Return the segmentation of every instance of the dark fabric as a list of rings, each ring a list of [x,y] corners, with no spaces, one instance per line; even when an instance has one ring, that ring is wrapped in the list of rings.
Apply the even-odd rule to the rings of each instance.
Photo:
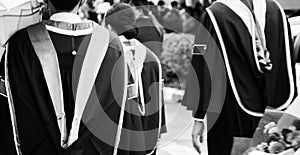
[[[162,50],[163,37],[156,28],[153,24],[150,18],[138,18],[136,21],[135,26],[136,26],[138,30],[138,34],[136,38],[138,40],[153,52],[160,58]]]
[[[75,103],[73,94],[72,81],[72,76],[73,66],[75,58],[71,51],[75,50],[77,51],[79,47],[79,46],[83,46],[82,48],[86,50],[89,42],[91,38],[91,35],[81,36],[74,37],[74,47],[72,47],[72,40],[71,36],[62,35],[57,33],[49,32],[51,39],[55,41],[53,43],[57,53],[58,57],[59,64],[61,76],[63,90],[64,100],[64,109],[66,114],[67,128],[69,133],[71,126],[74,114]]]
[[[41,66],[30,41],[26,30],[21,30],[14,35],[10,40],[10,45],[8,49],[8,65],[12,95],[14,102],[22,151],[23,155],[56,155],[101,155],[112,154],[113,148],[97,138],[82,122],[80,126],[79,138],[75,143],[65,150],[60,147],[60,135],[55,115],[54,109],[52,105],[50,97],[46,83]],[[111,82],[111,74],[116,62],[121,56],[121,46],[115,35],[111,33],[109,47],[97,77],[95,87],[99,101],[109,118],[118,123],[120,108],[112,94]],[[61,68],[65,107],[68,119],[68,124],[70,124],[70,120],[73,114],[71,109],[74,109],[74,101],[72,98],[72,91],[70,86],[73,61],[74,56],[70,54],[72,47],[70,37],[51,33],[49,34],[54,41],[54,45],[58,52],[59,64]],[[75,37],[76,48],[78,48],[82,40],[91,38],[88,35],[81,37]],[[81,45],[83,46],[87,49],[87,45]]]
[[[158,78],[159,72],[159,65],[153,55],[148,53],[146,59],[146,63],[144,63],[144,68],[142,72],[143,84],[144,88],[143,93],[144,91],[144,96],[147,109],[146,110],[146,116],[142,117],[144,131],[148,131],[145,135],[146,146],[150,146],[154,147],[155,146],[157,141],[160,133],[157,133],[159,126],[159,112],[163,113],[162,114],[162,120],[161,133],[166,133],[165,114],[164,103],[163,96],[162,97],[162,107],[159,107],[158,103],[159,101],[159,91],[159,86],[158,81],[159,83],[159,76]],[[163,91],[162,93],[161,91],[162,95],[163,95]]]
[[[222,120],[218,120],[218,121],[214,127],[208,131],[208,138],[207,142],[208,148],[208,154],[211,155],[231,155],[231,151],[233,143],[233,136],[229,133],[228,132],[229,130],[225,127],[227,126],[226,122],[222,122]],[[223,132],[220,132],[221,131]]]
[[[255,63],[252,45],[251,36],[248,31],[246,25],[242,22],[241,18],[226,6],[220,3],[215,3],[209,8],[213,13],[222,35],[236,87],[242,103],[245,108],[251,111],[263,113],[267,106],[279,107],[284,104],[290,94],[290,87],[294,87],[296,91],[296,85],[290,86],[287,71],[287,64],[282,16],[279,9],[273,1],[267,0],[266,28],[265,32],[267,41],[267,47],[270,52],[272,61],[274,65],[272,71],[262,74],[259,72]],[[201,53],[204,55],[194,54],[192,60],[192,66],[195,71],[196,77],[189,76],[183,104],[187,106],[189,110],[193,110],[194,117],[199,118],[203,118],[207,113],[208,123],[208,127],[213,131],[227,134],[238,137],[252,137],[260,119],[259,117],[255,117],[247,113],[241,109],[233,93],[227,74],[220,74],[226,70],[222,50],[216,31],[207,12],[204,12],[201,21],[204,27],[200,27],[196,35],[195,44],[203,44],[207,45],[207,49],[196,48],[195,53]],[[219,94],[219,97],[212,93],[214,83],[221,83],[219,88],[222,89],[226,86],[226,91]],[[222,98],[224,94],[224,102],[213,102],[215,98]],[[211,134],[207,139],[213,139],[223,141]],[[291,67],[293,71],[294,80],[295,82],[295,75],[294,62],[292,62]],[[291,44],[291,53],[286,53],[293,57],[293,49]],[[195,81],[198,82],[199,89],[197,89]],[[297,92],[295,92],[292,97],[296,97]],[[213,66],[212,71],[208,66]]]
[[[295,60],[293,43],[291,35],[290,27],[288,21],[288,33],[290,41],[290,51],[292,71],[293,71],[294,86],[290,86],[288,82],[287,72],[286,67],[287,66],[285,48],[285,43],[283,27],[283,22],[281,16],[280,11],[277,5],[271,0],[267,0],[267,6],[266,31],[265,29],[267,43],[267,47],[270,52],[273,65],[273,70],[268,74],[266,74],[266,90],[272,90],[267,92],[268,100],[268,105],[272,107],[276,108],[282,105],[286,100],[288,96],[290,91],[290,87],[294,87],[295,90],[294,99],[296,98],[298,94],[297,90],[296,81]]]
[[[0,154],[3,155],[15,155],[16,153],[16,151],[13,136],[11,120],[9,112],[9,107],[7,98],[1,95],[0,96],[0,124],[1,122],[0,131],[0,135],[1,139],[0,144]]]
[[[0,154],[7,155],[15,155],[16,153],[15,145],[14,141],[11,118],[10,117],[8,99],[4,96],[0,95],[0,125],[1,123],[0,130],[0,136],[2,140],[0,142]],[[0,62],[0,75],[2,80],[6,79],[5,78],[5,56],[3,56]],[[5,86],[3,85],[4,83],[5,82],[1,81],[3,88],[6,94]]]
[[[165,119],[165,113],[164,106],[159,110],[158,104],[159,100],[158,93],[159,71],[158,64],[153,53],[149,51],[147,53],[142,72],[142,79],[144,96],[146,107],[146,111],[145,116],[141,116],[137,106],[139,103],[141,105],[140,98],[136,99],[132,99],[127,101],[124,126],[122,126],[126,129],[132,129],[129,132],[125,130],[122,132],[122,136],[120,144],[121,148],[131,148],[131,150],[135,150],[129,152],[130,155],[134,155],[150,153],[154,149],[156,145],[158,140],[159,134],[166,132]],[[159,123],[159,112],[162,112],[162,128],[160,133],[158,133]],[[121,155],[128,154],[123,149]],[[135,131],[139,131],[141,133],[136,135]]]
[[[218,24],[225,44],[230,65],[237,89],[242,102],[246,108],[252,111],[257,112],[263,113],[267,105],[266,97],[264,93],[265,89],[265,82],[264,75],[259,72],[256,66],[252,45],[251,37],[246,27],[238,15],[237,16],[234,12],[224,5],[219,3],[217,3],[210,8],[214,14]],[[276,64],[274,61],[274,66]]]
[[[233,94],[232,90],[228,84],[228,90],[226,94],[226,98],[224,104],[220,113],[209,112],[205,113],[207,114],[207,125],[208,131],[220,129],[219,131],[223,134],[225,133],[236,137],[246,137],[251,138],[256,130],[256,128],[261,119],[262,118],[252,116],[243,111],[235,101],[235,97]],[[226,129],[226,132],[222,131]]]

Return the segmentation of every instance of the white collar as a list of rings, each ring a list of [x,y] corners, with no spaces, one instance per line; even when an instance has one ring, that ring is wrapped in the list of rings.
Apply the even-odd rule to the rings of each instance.
[[[61,21],[71,23],[81,23],[82,21],[80,17],[80,16],[77,15],[73,13],[63,12],[59,12],[61,13],[56,13],[51,16],[50,19],[50,20],[57,21]]]
[[[240,17],[247,27],[251,35],[256,35],[253,33],[255,33],[252,26],[256,25],[250,10],[242,1],[238,0],[219,0],[216,2],[220,2],[222,3],[231,9],[237,15]],[[264,33],[265,32],[266,18],[266,14],[267,10],[266,1],[264,0],[253,0],[254,9],[254,13],[256,16],[262,32]]]
[[[57,13],[52,15],[50,18],[50,20],[54,21],[65,22],[73,24],[81,23],[84,22],[80,17],[80,16],[73,13],[63,12],[59,13]],[[90,34],[92,33],[93,28],[86,29],[84,30],[80,30],[74,31],[66,30],[52,26],[46,25],[47,30],[61,34],[72,36],[78,36]]]

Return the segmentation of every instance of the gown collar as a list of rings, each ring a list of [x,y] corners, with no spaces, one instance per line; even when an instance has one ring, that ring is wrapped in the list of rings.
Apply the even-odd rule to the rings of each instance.
[[[92,31],[94,26],[95,26],[93,22],[88,20],[81,20],[79,16],[75,14],[71,13],[57,13],[53,15],[52,14],[51,19],[45,22],[47,30],[57,33],[65,35],[74,36],[78,36],[91,34]]]
[[[81,23],[82,21],[80,17],[80,16],[77,15],[73,13],[63,12],[59,12],[61,13],[56,13],[51,16],[50,19],[50,20],[63,22],[72,23],[72,24],[77,23]]]

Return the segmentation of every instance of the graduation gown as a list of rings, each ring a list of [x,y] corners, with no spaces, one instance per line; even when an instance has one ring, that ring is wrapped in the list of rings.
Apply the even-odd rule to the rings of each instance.
[[[16,152],[13,135],[11,119],[9,110],[9,106],[6,92],[5,87],[5,81],[4,83],[5,78],[4,67],[4,58],[3,56],[0,65],[0,74],[1,78],[0,91],[0,116],[0,138],[1,136],[3,140],[0,141],[0,154],[16,155]]]
[[[74,119],[76,112],[76,106],[74,96],[84,94],[84,90],[76,89],[90,83],[86,81],[82,82],[80,73],[85,73],[83,62],[88,55],[91,40],[97,38],[91,34],[80,35],[74,36],[72,42],[72,36],[60,34],[52,31],[48,31],[49,37],[52,41],[57,57],[58,73],[53,72],[50,76],[59,75],[54,77],[61,79],[61,88],[63,95],[63,101],[66,120],[66,129],[69,135],[75,122],[79,121],[78,137],[75,136],[75,141],[65,148],[61,144],[62,131],[58,123],[61,119],[56,116],[55,102],[60,99],[51,97],[53,92],[50,88],[55,89],[47,80],[45,69],[45,62],[40,62],[41,58],[37,55],[27,29],[34,27],[33,26],[19,31],[10,38],[5,60],[7,73],[6,82],[9,83],[7,90],[11,93],[11,104],[12,127],[10,132],[14,134],[15,144],[16,149],[24,155],[40,154],[47,155],[53,155],[57,154],[62,155],[90,155],[111,154],[116,153],[120,133],[119,124],[123,118],[121,109],[124,105],[120,104],[125,94],[122,88],[126,86],[125,71],[125,64],[121,45],[115,34],[108,32],[108,45],[99,70],[96,70],[95,81],[82,115],[81,119]],[[88,29],[95,29],[95,23],[88,22],[79,24],[59,23],[50,21],[41,24],[53,27],[65,24],[65,28],[71,28],[73,34],[77,32],[77,28],[81,30]],[[115,123],[113,127],[109,122],[103,119],[107,117],[111,121]],[[72,55],[72,49],[77,51],[76,56]],[[0,110],[5,111],[4,115],[7,115],[8,108]],[[118,90],[112,86],[113,83],[118,85]],[[88,69],[92,70],[97,68],[93,66]],[[14,154],[15,153],[11,152],[6,155]],[[99,53],[101,48],[104,48],[99,46]],[[94,43],[93,46],[98,45]]]
[[[161,56],[163,43],[163,34],[160,33],[153,23],[150,17],[141,17],[136,20],[135,26],[137,27],[138,33],[136,37],[136,39],[142,43],[159,57]]]
[[[119,36],[125,53],[125,59],[128,65],[128,97],[125,113],[125,120],[129,122],[124,123],[124,130],[122,133],[120,145],[120,149],[125,148],[130,148],[129,153],[123,150],[122,154],[138,155],[139,154],[156,154],[157,143],[161,133],[166,133],[165,119],[165,115],[162,92],[162,72],[159,60],[155,54],[149,50],[142,44],[138,41],[134,39],[128,40],[123,36]]]
[[[192,61],[192,66],[183,103],[188,109],[193,110],[194,118],[203,119],[207,114],[208,132],[208,140],[213,137],[210,133],[215,133],[215,137],[216,141],[220,135],[230,135],[229,138],[234,136],[239,137],[252,137],[253,134],[267,106],[283,110],[288,107],[297,95],[296,88],[295,71],[293,59],[293,51],[290,32],[286,18],[282,8],[276,1],[270,0],[263,1],[259,0],[253,0],[254,7],[254,11],[263,30],[266,41],[267,48],[270,53],[273,66],[272,71],[261,73],[258,69],[255,58],[255,26],[253,17],[248,7],[239,0],[229,1],[225,0],[221,0],[216,2],[205,11],[201,19],[201,24],[196,35]]]

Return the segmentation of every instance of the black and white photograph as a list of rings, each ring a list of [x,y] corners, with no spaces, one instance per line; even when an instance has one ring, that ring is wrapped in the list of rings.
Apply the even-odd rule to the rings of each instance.
[[[300,87],[300,0],[0,0],[0,155],[300,155],[300,98],[298,91]]]

